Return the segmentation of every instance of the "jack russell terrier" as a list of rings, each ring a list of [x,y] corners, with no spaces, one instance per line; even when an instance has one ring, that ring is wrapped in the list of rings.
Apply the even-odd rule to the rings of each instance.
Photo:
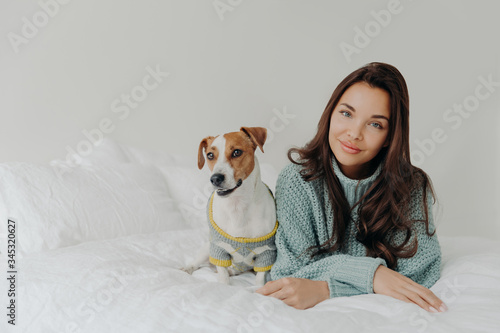
[[[270,270],[276,259],[276,248],[274,244],[274,238],[278,225],[274,198],[270,190],[261,180],[260,169],[255,152],[258,146],[263,153],[263,148],[267,135],[267,129],[259,127],[242,127],[239,132],[234,132],[214,137],[210,136],[203,139],[199,145],[198,158],[198,166],[201,170],[205,163],[205,155],[211,174],[210,180],[215,189],[208,202],[208,221],[210,233],[210,240],[200,252],[197,258],[191,265],[182,269],[190,274],[208,260],[217,267],[218,280],[223,283],[229,284],[229,276],[253,269],[256,273],[256,286],[263,286],[265,282],[265,273]]]

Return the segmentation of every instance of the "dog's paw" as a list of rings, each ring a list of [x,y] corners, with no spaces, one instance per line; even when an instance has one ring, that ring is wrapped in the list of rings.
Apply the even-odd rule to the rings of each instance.
[[[230,278],[228,270],[226,267],[223,267],[217,266],[218,277],[218,281],[221,283],[229,285],[230,283]]]
[[[258,287],[263,287],[266,283],[266,273],[268,272],[257,272],[256,276],[255,285]]]
[[[183,267],[179,269],[189,274],[192,274],[196,269],[197,271],[197,268],[193,266],[189,266],[187,267]]]
[[[229,275],[225,276],[218,275],[218,282],[223,284],[230,285],[230,279]]]

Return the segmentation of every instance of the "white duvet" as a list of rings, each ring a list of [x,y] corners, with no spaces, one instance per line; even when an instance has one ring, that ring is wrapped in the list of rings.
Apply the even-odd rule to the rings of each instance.
[[[177,269],[186,264],[206,237],[206,232],[202,228],[195,230],[174,231],[145,235],[135,235],[108,241],[96,241],[27,256],[23,258],[21,271],[18,328],[25,332],[263,332],[500,332],[500,248],[498,242],[469,238],[442,238],[443,261],[442,278],[430,289],[448,305],[450,311],[435,314],[426,312],[418,307],[389,297],[375,294],[329,299],[308,310],[296,310],[275,299],[254,293],[254,275],[250,273],[231,278],[231,286],[216,283],[216,273],[209,267],[202,268],[191,276]]]
[[[450,309],[444,313],[429,313],[413,304],[408,304],[390,297],[375,294],[329,299],[308,310],[296,310],[275,299],[255,293],[254,274],[248,273],[231,278],[231,286],[220,284],[212,267],[206,266],[190,275],[178,269],[186,265],[196,254],[201,244],[207,239],[208,229],[205,216],[206,201],[210,193],[206,173],[197,170],[195,161],[183,160],[167,154],[154,155],[106,141],[76,168],[70,168],[62,161],[54,161],[53,166],[22,163],[0,163],[0,266],[5,274],[0,283],[1,317],[0,332],[54,333],[77,332],[380,332],[500,332],[500,242],[468,237],[439,237],[443,254],[441,278],[431,289]],[[7,305],[13,298],[7,295],[7,218],[16,220],[16,326],[7,324]],[[277,172],[271,167],[261,164],[264,180],[273,190]]]

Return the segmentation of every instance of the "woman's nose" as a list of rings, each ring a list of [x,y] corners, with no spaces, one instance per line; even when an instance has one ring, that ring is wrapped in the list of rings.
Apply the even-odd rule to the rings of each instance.
[[[357,125],[353,125],[349,127],[347,133],[350,138],[354,140],[361,140],[362,138],[362,131],[361,126]]]

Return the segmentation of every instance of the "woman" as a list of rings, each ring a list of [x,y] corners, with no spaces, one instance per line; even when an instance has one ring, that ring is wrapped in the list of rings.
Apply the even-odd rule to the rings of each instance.
[[[335,90],[319,122],[317,134],[303,149],[290,149],[288,156],[292,163],[281,171],[276,188],[277,215],[280,224],[276,235],[277,259],[271,271],[271,281],[256,292],[283,300],[286,304],[301,309],[309,308],[328,298],[373,293],[388,295],[407,302],[412,302],[431,312],[446,311],[446,305],[428,289],[439,279],[441,255],[432,216],[433,192],[430,180],[424,171],[411,164],[409,146],[409,98],[405,80],[395,67],[382,63],[370,63],[347,76]]]

